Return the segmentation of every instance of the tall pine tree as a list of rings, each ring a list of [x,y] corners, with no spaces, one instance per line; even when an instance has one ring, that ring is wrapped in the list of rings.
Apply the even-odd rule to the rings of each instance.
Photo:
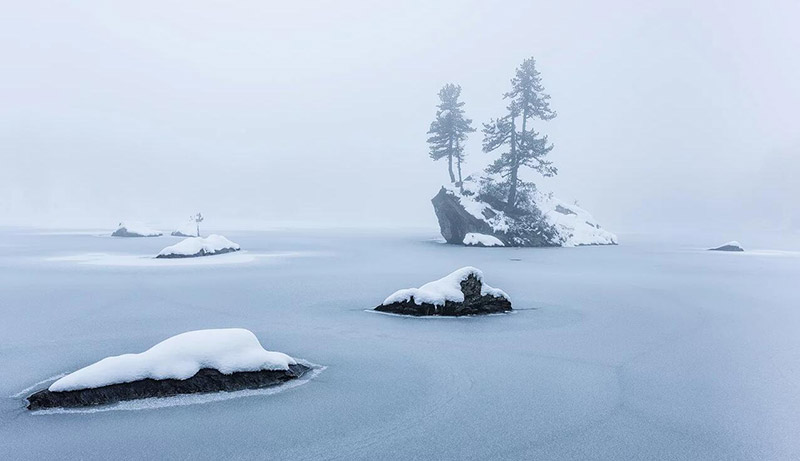
[[[546,177],[556,175],[557,169],[545,158],[554,146],[548,143],[547,135],[542,136],[531,127],[532,120],[550,120],[557,115],[549,106],[550,95],[545,94],[541,80],[540,73],[536,70],[534,58],[528,58],[517,68],[515,76],[511,81],[512,90],[504,94],[504,98],[510,101],[507,107],[508,114],[498,119],[493,119],[483,127],[484,138],[483,143],[483,151],[488,153],[505,147],[506,149],[487,169],[487,173],[500,174],[507,182],[508,195],[506,201],[506,207],[511,210],[517,205],[517,189],[523,184],[519,176],[519,167],[524,166],[529,167]]]
[[[440,102],[437,106],[436,118],[431,124],[428,132],[430,136],[427,141],[430,146],[430,156],[434,161],[446,157],[448,161],[448,170],[451,182],[455,183],[461,187],[462,181],[461,164],[464,160],[463,142],[467,139],[468,134],[476,130],[471,126],[472,120],[465,118],[463,109],[464,103],[459,101],[461,86],[449,83],[442,87],[438,94]],[[458,182],[453,171],[453,164],[454,160],[457,164]]]

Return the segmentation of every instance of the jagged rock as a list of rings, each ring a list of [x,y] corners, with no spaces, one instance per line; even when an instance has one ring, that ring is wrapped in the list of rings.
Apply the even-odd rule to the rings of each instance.
[[[483,281],[482,272],[469,266],[456,271],[441,279],[426,284],[419,288],[415,288],[400,290],[391,295],[380,305],[375,308],[375,311],[399,314],[418,316],[438,315],[443,316],[456,316],[485,314],[505,312],[512,310],[510,299],[503,291],[491,287]]]
[[[289,365],[289,370],[262,370],[224,374],[214,368],[203,368],[193,376],[185,380],[173,379],[154,380],[149,378],[131,382],[115,384],[92,388],[55,392],[45,389],[37,392],[28,397],[28,409],[33,410],[58,407],[69,408],[108,404],[129,400],[157,397],[167,397],[182,394],[192,394],[224,391],[228,392],[246,389],[254,389],[274,386],[301,377],[311,368],[298,363]]]

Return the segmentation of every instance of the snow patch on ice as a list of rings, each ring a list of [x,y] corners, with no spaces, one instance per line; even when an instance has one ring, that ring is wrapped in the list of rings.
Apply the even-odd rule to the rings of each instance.
[[[160,251],[158,256],[176,256],[174,255],[185,256],[208,255],[226,251],[235,251],[240,250],[240,246],[221,235],[213,234],[206,237],[190,237],[176,244],[167,247]]]
[[[463,243],[468,246],[483,246],[488,247],[501,246],[505,245],[497,238],[493,236],[479,233],[467,233],[463,239]]]
[[[501,290],[489,286],[483,279],[483,273],[477,268],[468,266],[457,270],[442,278],[428,283],[418,288],[411,288],[398,290],[383,301],[382,305],[388,305],[397,302],[409,301],[413,298],[415,304],[420,305],[426,303],[441,306],[447,301],[456,302],[464,302],[464,296],[460,284],[471,275],[475,276],[481,282],[481,295],[489,295],[510,300],[509,296]]]
[[[213,368],[224,374],[246,371],[275,370],[288,370],[290,364],[297,363],[293,358],[283,353],[268,351],[263,348],[255,335],[248,330],[237,328],[190,331],[174,336],[161,342],[141,353],[108,357],[59,379],[49,387],[50,391],[57,392],[100,387],[113,384],[132,382],[148,378],[157,380],[170,379],[184,380],[194,376],[201,368]]]

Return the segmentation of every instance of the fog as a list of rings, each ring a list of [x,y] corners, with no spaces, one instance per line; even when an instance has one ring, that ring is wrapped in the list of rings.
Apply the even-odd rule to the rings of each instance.
[[[395,2],[173,2],[7,2],[0,20],[0,226],[111,227],[128,218],[170,226],[201,210],[211,226],[267,227],[276,226],[437,227],[430,199],[447,179],[446,164],[429,160],[425,134],[433,117],[439,88],[448,81],[462,85],[467,114],[477,125],[503,113],[502,96],[518,63],[534,55],[559,117],[536,126],[556,144],[551,156],[560,173],[554,178],[527,177],[567,200],[576,199],[608,228],[618,232],[708,232],[731,239],[766,231],[791,232],[799,229],[800,142],[796,115],[800,102],[800,35],[798,2],[669,1],[659,2]],[[466,172],[482,170],[493,157],[480,151],[480,132],[469,138]]]

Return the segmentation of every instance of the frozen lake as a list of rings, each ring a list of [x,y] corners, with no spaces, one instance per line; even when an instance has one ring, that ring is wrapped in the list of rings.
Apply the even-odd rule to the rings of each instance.
[[[454,247],[437,243],[435,232],[398,234],[307,232],[224,233],[248,251],[187,263],[154,264],[147,256],[174,242],[176,238],[116,239],[86,233],[60,234],[4,230],[0,238],[0,459],[240,458],[332,459],[798,459],[800,450],[800,252],[756,251],[737,254],[701,251],[691,244],[652,244],[623,238],[619,247],[544,249],[485,249]],[[192,329],[238,327],[251,329],[266,347],[328,367],[307,383],[279,392],[152,409],[31,415],[16,394],[42,380],[74,370],[109,355],[142,351],[170,336]],[[516,313],[479,318],[406,318],[365,312],[397,289],[423,284],[467,264],[483,269],[487,282],[510,293]]]

